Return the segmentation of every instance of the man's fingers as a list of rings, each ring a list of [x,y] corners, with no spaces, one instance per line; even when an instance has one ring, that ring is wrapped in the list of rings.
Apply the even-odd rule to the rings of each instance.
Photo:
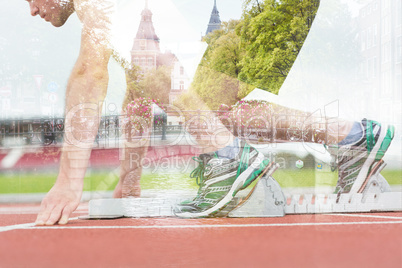
[[[63,209],[63,205],[58,205],[52,209],[48,218],[45,223],[45,225],[52,225],[58,222],[61,216],[61,213]]]
[[[47,206],[43,204],[42,203],[40,211],[35,222],[35,225],[45,225],[45,224],[49,217],[50,213],[50,212],[52,208]]]
[[[71,214],[74,210],[74,208],[70,205],[68,205],[63,209],[61,217],[58,223],[62,225],[67,224],[70,216]]]
[[[69,189],[64,189],[64,186],[57,186],[55,185],[43,200],[41,205],[41,209],[38,215],[35,225],[52,225],[58,223],[62,224],[66,224],[71,213],[75,210],[79,203],[79,195],[77,195],[77,191]]]

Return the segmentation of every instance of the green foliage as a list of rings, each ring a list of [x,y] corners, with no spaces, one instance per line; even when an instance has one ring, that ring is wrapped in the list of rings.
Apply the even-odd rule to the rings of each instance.
[[[127,107],[128,104],[135,99],[141,96],[140,95],[139,81],[142,77],[139,66],[134,65],[130,68],[125,68],[126,76],[126,82],[127,86],[125,99],[123,105],[123,107]]]
[[[128,103],[140,97],[144,98],[159,99],[161,103],[169,103],[169,94],[171,87],[171,68],[166,66],[161,66],[156,69],[149,70],[145,73],[141,73],[139,66],[134,66],[129,69],[126,69],[127,88],[125,101],[122,107],[126,107]]]
[[[319,1],[315,0],[297,1],[299,0],[284,0],[280,1],[270,0],[265,0],[263,4],[258,1],[248,1],[243,14],[243,21],[237,28],[237,32],[240,36],[245,53],[241,61],[242,72],[238,75],[241,80],[271,92],[277,93],[290,70],[306,38],[317,10]]]
[[[171,87],[171,68],[166,66],[161,66],[156,69],[153,69],[147,72],[139,83],[139,88],[141,92],[142,97],[155,98],[159,99],[161,103],[169,103],[169,94]]]
[[[239,63],[241,59],[240,40],[239,36],[235,33],[235,29],[239,21],[235,20],[223,23],[222,28],[211,33],[204,38],[204,41],[208,43],[208,47],[200,64],[195,75],[189,94],[187,94],[180,99],[179,103],[186,103],[186,108],[193,106],[190,95],[196,93],[209,108],[215,110],[222,104],[226,104],[230,105],[236,103],[239,99],[238,94],[240,90],[244,94],[245,89],[249,89],[238,81],[237,77],[240,72]]]
[[[207,67],[199,66],[199,67],[193,81],[192,88],[191,90],[195,91],[198,95],[206,104],[210,109],[215,110],[222,104],[230,104],[234,103],[238,101],[237,94],[240,86],[240,82],[237,79],[223,73],[217,72],[213,69]]]
[[[241,20],[231,20],[222,24],[222,28],[211,33],[203,39],[209,45],[196,73],[191,89],[212,109],[217,109],[220,104],[232,105],[245,96],[256,87],[272,92],[277,93],[290,70],[302,46],[311,26],[319,4],[319,0],[284,0],[280,1],[272,0],[245,0],[243,6],[243,16]],[[189,103],[189,97],[183,97],[181,101],[185,100]]]
[[[208,47],[203,59],[200,65],[213,69],[217,72],[223,73],[229,76],[238,78],[237,77],[240,71],[239,63],[241,59],[242,53],[240,46],[240,37],[236,34],[235,30],[240,21],[236,20],[231,20],[228,22],[223,22],[222,28],[211,33],[204,38],[208,45]]]

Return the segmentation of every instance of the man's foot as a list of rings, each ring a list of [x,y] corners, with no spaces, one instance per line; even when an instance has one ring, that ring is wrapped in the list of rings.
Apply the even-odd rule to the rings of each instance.
[[[394,127],[392,126],[384,127],[375,121],[363,119],[361,123],[362,131],[362,137],[358,141],[351,144],[343,145],[332,145],[327,148],[330,153],[334,156],[334,163],[338,168],[338,181],[334,192],[339,195],[345,193],[359,193],[363,191],[366,184],[370,177],[374,172],[383,163],[382,159],[394,136]]]
[[[240,190],[244,189],[252,183],[259,176],[270,161],[267,159],[264,160],[264,155],[244,142],[240,142],[236,149],[238,153],[232,158],[219,156],[219,151],[208,154],[202,154],[198,157],[192,158],[199,163],[199,166],[192,172],[190,176],[196,178],[199,189],[197,195],[193,200],[180,203],[174,209],[175,216],[186,218],[194,218],[212,216],[224,208],[234,197]]]

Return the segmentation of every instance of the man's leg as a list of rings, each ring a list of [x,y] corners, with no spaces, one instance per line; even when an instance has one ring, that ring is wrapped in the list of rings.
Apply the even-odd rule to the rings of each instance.
[[[114,191],[113,196],[115,198],[140,197],[141,191],[140,181],[142,173],[143,160],[147,153],[149,147],[150,139],[149,130],[145,133],[141,133],[138,131],[130,127],[123,133],[124,141],[120,153],[120,176],[119,181]]]
[[[384,165],[382,158],[388,149],[394,136],[394,127],[390,126],[382,125],[378,122],[371,120],[364,119],[360,122],[354,122],[348,135],[343,139],[337,143],[332,144],[328,144],[327,148],[333,157],[332,165],[338,168],[338,181],[334,192],[339,195],[345,193],[362,193],[368,181],[374,173]]]
[[[134,126],[130,122],[125,125],[121,126],[122,136],[122,140],[120,144],[120,150],[119,154],[120,162],[120,169],[119,180],[114,190],[113,195],[114,198],[141,197],[141,188],[140,181],[142,173],[143,163],[147,153],[150,143],[151,122],[147,123],[147,120],[139,118],[141,127],[141,129],[139,129]],[[126,111],[128,104],[135,100],[138,100],[139,96],[135,90],[130,92],[127,92],[123,103],[122,112]],[[127,118],[121,118],[121,122],[129,119]],[[127,117],[127,114],[122,116]]]
[[[375,121],[362,120],[362,122],[353,122],[336,118],[321,118],[292,109],[276,106],[271,113],[275,120],[269,120],[274,123],[273,127],[276,131],[271,132],[271,140],[285,142],[308,142],[325,144],[335,156],[340,169],[336,193],[346,193],[351,189],[355,192],[360,191],[370,176],[370,170],[381,164],[381,160],[393,137],[393,127],[382,127]],[[229,175],[231,170],[226,173],[217,175],[210,171],[216,169],[216,165],[221,166],[233,166],[235,162],[245,163],[246,167],[253,166],[251,162],[242,160],[244,155],[249,155],[254,149],[246,143],[235,140],[233,144],[209,154],[202,154],[196,160],[200,166],[190,174],[196,178],[200,187],[197,195],[193,200],[184,202],[175,208],[176,215],[182,217],[204,217],[214,215],[226,206],[239,190],[243,189],[258,176],[264,168],[270,165],[269,161],[254,166],[251,173],[242,178],[241,164],[235,165],[237,169],[236,174]],[[247,132],[247,123],[243,131]],[[262,117],[256,113],[255,117]],[[218,144],[212,140],[211,144]],[[226,133],[228,137],[232,133]]]

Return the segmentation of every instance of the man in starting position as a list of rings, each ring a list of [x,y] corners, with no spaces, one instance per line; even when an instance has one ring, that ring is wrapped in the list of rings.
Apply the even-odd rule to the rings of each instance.
[[[114,0],[28,0],[32,16],[38,15],[56,27],[63,26],[68,19],[75,11],[82,25],[80,53],[67,83],[65,114],[65,141],[62,147],[59,173],[55,184],[43,200],[40,212],[37,217],[36,225],[66,224],[71,214],[77,207],[81,198],[84,178],[92,148],[98,129],[101,107],[107,93],[108,81],[108,63],[114,50],[111,43],[112,27],[115,5]],[[190,176],[197,178],[200,188],[196,197],[192,200],[178,205],[175,209],[176,216],[192,218],[211,216],[223,209],[233,198],[237,192],[245,188],[259,176],[269,162],[264,156],[246,143],[236,138],[228,130],[219,132],[224,133],[227,142],[214,143],[214,152],[201,154],[196,160],[200,165]],[[358,192],[369,176],[371,169],[380,162],[394,135],[393,127],[383,127],[377,122],[365,119],[359,122],[338,121],[334,129],[326,128],[329,138],[329,151],[336,156],[339,173],[338,183],[335,191],[339,193]],[[130,171],[123,166],[117,190],[114,197],[121,197],[123,181]],[[140,173],[141,168],[137,167]]]

